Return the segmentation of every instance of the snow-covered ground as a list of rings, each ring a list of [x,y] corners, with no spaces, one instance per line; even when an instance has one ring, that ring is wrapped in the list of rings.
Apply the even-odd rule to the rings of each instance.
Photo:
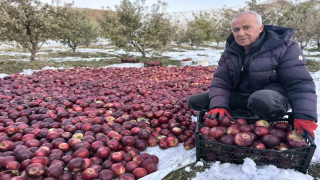
[[[222,54],[223,50],[218,50],[208,47],[200,47],[196,50],[188,51],[189,50],[175,48],[173,52],[164,52],[159,55],[162,56],[166,56],[174,60],[180,60],[190,58],[194,61],[203,60],[209,60],[209,65],[217,65],[217,61],[218,61],[221,54]],[[79,53],[103,53],[108,54],[112,59],[112,56],[119,56],[123,55],[132,56],[141,56],[140,52],[127,52],[121,49],[117,49],[111,45],[109,41],[100,39],[95,45],[102,45],[106,48],[78,48],[75,50]],[[46,55],[52,53],[70,52],[70,49],[63,45],[57,42],[53,41],[49,41],[43,45],[43,46],[37,54],[38,55]],[[6,49],[13,48],[16,46],[13,44],[0,44],[0,56],[11,56],[13,57],[7,60],[24,61],[29,61],[29,58],[23,58],[17,59],[16,56],[25,56],[29,57],[30,53],[26,52],[22,52],[6,51]],[[48,58],[45,60],[54,61],[77,61],[81,60],[86,61],[91,61],[96,60],[107,59],[109,58],[103,57],[99,58],[95,57],[84,58],[78,57],[65,57],[61,58]],[[155,57],[153,58],[160,57],[157,55],[149,54],[147,53],[146,57]],[[211,44],[215,45],[215,43],[211,43]]]
[[[264,166],[258,166],[250,159],[247,157],[242,165],[238,165],[227,163],[214,162],[210,164],[211,166],[203,172],[198,172],[193,180],[221,179],[254,180],[276,180],[280,179],[293,180],[310,180],[314,179],[310,176],[291,169],[281,169],[272,165]],[[143,180],[159,180],[163,178],[168,174],[173,171],[196,161],[196,151],[194,147],[192,150],[185,150],[182,144],[176,147],[163,150],[158,147],[150,147],[144,152],[157,155],[160,160],[157,171],[141,179]],[[208,59],[211,65],[216,65],[223,50],[216,50],[209,48],[202,48],[202,50],[193,50],[181,52],[166,52],[161,55],[166,56],[179,60],[186,58],[191,58],[195,61],[204,59]],[[315,81],[317,94],[320,94],[320,72],[312,73],[312,75]],[[116,64],[107,67],[142,67],[143,65],[138,63],[136,64],[131,64]],[[320,163],[320,149],[318,148],[314,154],[312,159],[312,163]],[[122,54],[126,52],[121,50],[103,49],[109,54]],[[315,132],[315,142],[317,146],[320,147],[320,133],[319,128]],[[99,52],[99,49],[96,50],[83,48],[79,48],[79,52]],[[32,70],[24,70],[21,74],[32,74]],[[52,42],[52,46],[56,46],[56,50],[61,48],[59,44]],[[306,52],[305,55],[311,55],[320,54],[320,52],[314,52],[312,53]],[[0,44],[0,48],[6,47],[7,48],[11,46],[7,45],[5,46]],[[318,105],[318,113],[320,116],[320,105]],[[0,74],[0,78],[6,76],[6,74]],[[185,171],[192,171],[189,166]],[[204,166],[201,162],[196,165],[199,166]],[[50,67],[46,67],[43,69],[50,69]],[[46,48],[51,47],[46,44]],[[319,96],[317,101],[320,102]],[[0,51],[1,56],[2,51]]]

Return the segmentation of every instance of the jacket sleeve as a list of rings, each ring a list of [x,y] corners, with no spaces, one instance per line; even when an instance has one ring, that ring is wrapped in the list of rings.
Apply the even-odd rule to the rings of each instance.
[[[210,89],[209,90],[209,94],[210,104],[209,109],[218,108],[224,108],[229,109],[229,101],[231,86],[231,80],[229,70],[227,64],[228,60],[229,62],[229,57],[228,59],[225,51],[221,56],[219,62],[218,66],[215,72],[211,81]]]
[[[291,42],[288,47],[279,61],[278,68],[279,78],[285,89],[287,94],[288,99],[292,108],[292,112],[294,113],[294,118],[298,118],[312,120],[317,122],[317,98],[315,90],[315,84],[306,66],[306,61],[304,57],[301,49],[297,43]]]

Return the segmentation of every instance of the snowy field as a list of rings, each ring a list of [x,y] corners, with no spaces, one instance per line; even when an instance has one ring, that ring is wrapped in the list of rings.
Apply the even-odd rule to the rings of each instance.
[[[272,165],[264,166],[256,166],[253,160],[246,158],[244,164],[240,165],[235,165],[235,164],[215,162],[210,164],[210,168],[201,173],[197,173],[195,178],[191,178],[194,180],[223,179],[251,180],[312,180],[313,178],[309,175],[304,174],[294,170],[288,169],[281,169]],[[176,147],[163,150],[158,147],[148,147],[145,152],[157,155],[160,160],[157,171],[141,179],[143,180],[160,180],[173,171],[196,161],[196,151],[194,147],[192,150],[185,150],[182,144]],[[195,61],[203,59],[207,59],[210,61],[210,65],[216,65],[223,50],[217,50],[209,48],[201,48],[201,50],[184,50],[184,52],[166,52],[161,55],[163,56],[167,56],[173,59],[179,60],[187,58],[191,58]],[[69,49],[64,48],[58,43],[51,42],[51,43],[45,45],[43,49],[50,48],[56,51],[69,51]],[[4,50],[13,46],[0,44],[0,54],[10,55],[14,56],[19,54],[19,52],[11,52],[9,53]],[[315,81],[317,94],[320,94],[320,71],[312,74]],[[139,64],[116,64],[110,66],[114,67],[141,67],[144,65],[137,63]],[[318,148],[313,156],[312,163],[320,163],[320,148]],[[115,55],[123,53],[125,52],[122,50],[104,49],[103,52],[107,52],[109,54],[114,53]],[[320,133],[319,128],[315,132],[315,142],[318,147],[320,147]],[[98,52],[102,49],[93,49],[79,48],[79,52]],[[305,51],[306,56],[311,55],[319,55],[320,52],[309,52]],[[24,70],[21,74],[32,74],[32,70]],[[203,162],[198,162],[195,166],[203,166]],[[320,105],[318,105],[318,116],[320,113]],[[4,77],[7,74],[0,74],[0,78]],[[109,43],[103,42],[98,42],[106,45]],[[136,55],[134,51],[129,54]],[[315,58],[312,58],[320,61],[319,57]],[[189,167],[184,170],[191,171]],[[61,57],[58,61],[64,61]],[[320,102],[319,95],[318,97],[318,102]],[[63,58],[69,60],[72,58]],[[51,69],[47,67],[43,69]],[[319,121],[317,125],[320,125]]]

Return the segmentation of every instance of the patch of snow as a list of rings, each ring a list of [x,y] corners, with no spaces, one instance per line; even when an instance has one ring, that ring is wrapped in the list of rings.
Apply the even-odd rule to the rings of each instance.
[[[190,172],[191,170],[191,168],[189,166],[184,169],[186,172]]]
[[[140,68],[144,67],[144,64],[143,63],[123,63],[119,64],[115,64],[107,66],[105,66],[102,68],[115,67],[123,68],[132,67]]]
[[[304,174],[294,170],[288,169],[282,169],[278,168],[273,165],[263,166],[254,166],[250,160],[247,160],[247,164],[239,165],[228,163],[224,163],[222,164],[218,161],[210,164],[210,168],[202,172],[197,173],[195,178],[191,178],[194,180],[220,179],[229,180],[235,180],[233,179],[242,180],[275,180],[279,179],[286,180],[312,180],[313,178],[309,175]],[[252,168],[254,169],[247,169]]]
[[[90,58],[74,57],[67,57],[65,58],[49,58],[46,60],[51,61],[61,62],[68,61],[98,61],[107,59],[111,59],[114,57],[94,57]]]
[[[209,64],[212,65],[217,65],[221,55],[223,52],[223,50],[219,50],[211,48],[202,48],[199,50],[193,50],[182,52],[166,52],[162,53],[162,56],[166,56],[171,58],[170,59],[180,60],[188,58],[190,58],[194,61],[203,60],[209,60]]]
[[[42,70],[46,70],[59,69],[67,69],[64,67],[57,67],[59,68],[46,66],[42,68]],[[70,67],[70,69],[71,69],[71,68]]]
[[[242,166],[242,171],[247,174],[250,175],[254,174],[257,169],[256,167],[256,163],[251,159],[250,158],[246,158],[245,157],[244,162]]]
[[[314,80],[316,88],[317,100],[318,105],[317,103],[318,120],[317,125],[318,123],[318,128],[314,131],[315,135],[315,144],[316,144],[318,148],[317,148],[311,161],[314,162],[320,163],[320,130],[320,98],[319,93],[320,95],[320,70],[319,72],[311,73],[312,76]]]
[[[304,50],[303,53],[305,56],[310,56],[310,55],[314,56],[315,55],[320,55],[320,52],[316,51],[310,51]]]
[[[27,69],[28,70],[24,70],[19,74],[24,75],[32,75],[34,71],[35,72],[39,70],[35,70]]]
[[[204,166],[204,163],[202,161],[198,161],[195,165],[196,167],[200,167]]]
[[[0,78],[4,78],[4,77],[8,76],[8,74],[0,73]]]

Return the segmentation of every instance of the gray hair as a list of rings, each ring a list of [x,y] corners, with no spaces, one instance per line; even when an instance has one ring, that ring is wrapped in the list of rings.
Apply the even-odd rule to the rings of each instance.
[[[245,12],[241,12],[237,14],[232,18],[231,23],[232,25],[232,21],[233,22],[235,18],[242,16],[242,15],[251,14],[255,15],[258,23],[258,25],[262,25],[262,19],[261,15],[260,15],[254,11],[249,11]]]

